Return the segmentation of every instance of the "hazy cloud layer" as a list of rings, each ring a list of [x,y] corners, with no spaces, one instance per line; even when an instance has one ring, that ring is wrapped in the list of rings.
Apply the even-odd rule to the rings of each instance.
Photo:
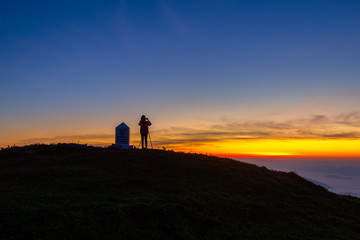
[[[154,132],[160,144],[169,144],[191,142],[213,142],[227,140],[245,140],[268,139],[360,139],[360,112],[352,112],[350,113],[333,116],[319,115],[313,115],[306,118],[283,121],[267,120],[253,120],[237,122],[222,119],[220,124],[211,125],[200,129],[188,128],[179,128],[175,127],[164,129]]]
[[[169,145],[175,146],[180,145],[190,147],[208,146],[216,149],[216,142],[238,140],[268,140],[273,139],[277,140],[300,139],[360,139],[360,112],[353,112],[334,116],[320,115],[313,115],[306,118],[288,120],[284,121],[266,120],[250,120],[238,122],[224,118],[220,119],[216,124],[205,125],[197,128],[173,127],[155,130],[152,131],[153,143],[158,146]],[[46,143],[69,142],[76,142],[100,145],[108,145],[113,142],[114,136],[113,132],[108,134],[96,134],[57,136],[49,138],[36,138],[23,140],[20,144],[24,144],[44,142]],[[132,134],[131,139],[133,145],[136,136]],[[205,119],[203,123],[208,123]]]
[[[333,176],[332,174],[340,175],[347,177],[356,177],[360,176],[360,169],[359,167],[349,166],[336,167],[325,165],[315,165],[317,166],[306,167],[302,168],[302,171],[307,172],[313,172],[332,173],[329,175]]]
[[[253,163],[259,166],[265,166],[270,169],[289,172],[294,171],[301,176],[314,183],[324,187],[333,192],[360,197],[360,161],[349,161],[345,158],[314,158],[310,160],[307,158],[292,158],[288,160],[284,159],[280,161],[276,161],[275,159],[259,158],[240,158],[237,160],[252,163]]]
[[[304,178],[311,182],[315,184],[323,187],[327,189],[331,189],[332,188],[328,185],[324,183],[311,178]]]
[[[342,180],[352,180],[354,179],[350,177],[346,177],[335,175],[326,175],[325,178],[337,179]]]

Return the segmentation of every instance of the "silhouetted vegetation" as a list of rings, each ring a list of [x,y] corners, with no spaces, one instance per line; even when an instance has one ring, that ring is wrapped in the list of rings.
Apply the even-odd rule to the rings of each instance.
[[[84,148],[59,144],[57,145],[34,145],[22,147],[12,147],[0,150],[0,239],[348,239],[360,239],[360,199],[348,196],[337,195],[298,176],[294,173],[271,171],[266,168],[222,158],[164,151],[131,149],[127,150],[89,147]]]
[[[103,148],[90,146],[79,144],[65,144],[59,143],[57,144],[52,144],[48,145],[44,144],[36,144],[24,146],[23,147],[13,146],[1,149],[0,154],[0,159],[13,158],[25,157],[42,156],[47,156],[54,155],[58,156],[62,155],[75,153],[80,152],[90,152],[100,150]]]

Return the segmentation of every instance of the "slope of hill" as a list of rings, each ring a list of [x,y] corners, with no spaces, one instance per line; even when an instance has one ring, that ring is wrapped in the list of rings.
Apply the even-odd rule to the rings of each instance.
[[[336,195],[292,173],[271,171],[266,168],[222,158],[155,150],[132,150],[89,148],[81,149],[60,145],[36,145],[4,149],[0,150],[0,239],[348,239],[360,239],[360,199],[352,197]]]

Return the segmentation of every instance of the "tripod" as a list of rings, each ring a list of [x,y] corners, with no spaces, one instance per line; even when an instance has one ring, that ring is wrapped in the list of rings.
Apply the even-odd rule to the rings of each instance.
[[[151,147],[152,150],[153,148],[152,142],[150,132],[150,130],[149,133],[148,133]]]

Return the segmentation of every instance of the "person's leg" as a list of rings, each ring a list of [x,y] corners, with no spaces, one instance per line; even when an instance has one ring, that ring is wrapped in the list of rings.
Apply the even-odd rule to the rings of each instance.
[[[143,134],[141,134],[141,137],[142,149],[144,149],[144,147],[145,135]]]
[[[147,141],[148,134],[146,134],[145,137],[145,142],[146,150],[148,146]]]

